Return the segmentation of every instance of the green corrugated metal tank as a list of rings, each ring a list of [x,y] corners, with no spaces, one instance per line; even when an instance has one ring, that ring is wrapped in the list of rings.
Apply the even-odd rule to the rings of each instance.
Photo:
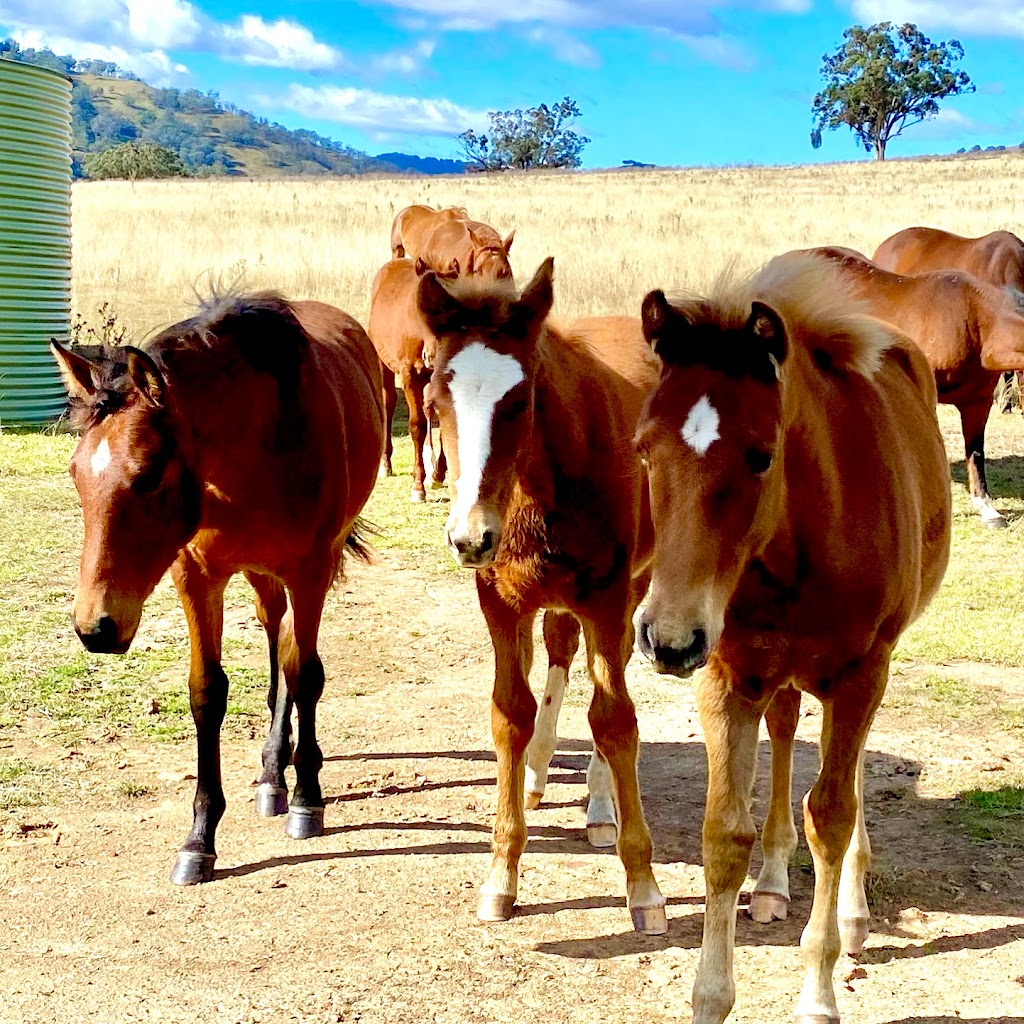
[[[70,225],[71,139],[71,81],[55,71],[0,58],[0,425],[39,423],[56,418],[65,406],[65,393],[48,345],[51,337],[67,339],[70,327],[71,243]]]

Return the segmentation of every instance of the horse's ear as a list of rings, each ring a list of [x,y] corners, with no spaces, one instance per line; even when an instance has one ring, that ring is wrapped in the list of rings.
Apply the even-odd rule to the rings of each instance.
[[[61,374],[66,389],[70,398],[84,402],[90,401],[97,394],[99,372],[93,363],[77,353],[71,348],[51,338],[50,348]]]
[[[785,325],[777,312],[769,306],[759,301],[754,301],[747,325],[748,331],[763,342],[777,371],[786,358],[788,347]]]
[[[554,257],[548,257],[540,266],[531,280],[526,286],[515,305],[517,311],[531,328],[539,327],[549,314],[553,303],[553,277]]]
[[[160,407],[164,404],[165,392],[165,380],[160,370],[150,356],[140,349],[125,345],[124,350],[127,357],[127,375],[136,389],[148,403],[155,407]]]
[[[513,229],[503,241],[502,246],[507,256],[511,248],[515,235],[515,230]]]
[[[443,274],[439,275],[447,279],[457,279],[460,273],[460,265],[458,259],[453,257],[449,263],[447,270]],[[472,272],[472,253],[470,256],[470,272]]]
[[[461,309],[461,305],[446,289],[435,272],[431,271],[420,277],[417,293],[417,304],[420,312],[430,327],[442,327]]]
[[[417,257],[415,261],[414,267],[417,277],[422,277],[431,269],[427,261],[421,257]]]
[[[656,354],[664,360],[670,362],[679,361],[678,357],[682,350],[681,345],[685,343],[686,333],[692,325],[688,318],[680,311],[671,305],[661,288],[649,293],[643,300],[641,310],[642,329],[646,339]]]

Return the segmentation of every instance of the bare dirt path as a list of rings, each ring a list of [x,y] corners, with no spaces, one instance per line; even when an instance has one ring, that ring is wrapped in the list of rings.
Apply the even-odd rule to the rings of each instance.
[[[14,753],[36,761],[52,758],[84,778],[129,776],[144,786],[141,797],[84,785],[60,805],[20,809],[0,818],[0,1016],[2,1024],[108,1021],[457,1023],[686,1021],[700,941],[703,892],[698,838],[704,791],[704,755],[691,684],[656,677],[634,658],[630,671],[643,740],[641,776],[660,882],[669,899],[670,934],[654,939],[633,934],[624,905],[622,868],[614,854],[589,848],[582,825],[588,740],[585,678],[577,664],[545,805],[531,813],[518,916],[500,927],[475,922],[475,889],[486,873],[494,776],[489,729],[489,646],[469,578],[419,569],[408,555],[387,554],[376,567],[355,569],[348,589],[332,598],[322,644],[328,679],[321,717],[328,834],[300,844],[284,837],[282,820],[257,820],[251,799],[259,739],[227,736],[224,757],[228,811],[219,832],[218,878],[211,885],[178,890],[167,879],[191,814],[191,744],[110,745],[95,737],[72,753],[21,733]],[[861,962],[842,961],[836,973],[844,1024],[1024,1021],[1024,849],[972,839],[949,796],[963,779],[1020,766],[1022,734],[961,712],[936,715],[925,690],[935,666],[901,666],[870,742],[868,822],[879,865],[872,884],[873,933]],[[803,847],[792,870],[794,898],[790,920],[765,929],[741,914],[737,942],[738,1022],[790,1022],[800,979],[799,933],[809,910],[811,876]],[[806,705],[797,757],[799,793],[808,788],[816,767],[817,709]],[[975,680],[1024,707],[1024,680],[1011,673],[988,679]]]

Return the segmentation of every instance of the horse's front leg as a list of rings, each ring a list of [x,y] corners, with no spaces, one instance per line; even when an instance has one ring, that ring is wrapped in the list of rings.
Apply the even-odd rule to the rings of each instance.
[[[221,665],[221,644],[223,624],[223,597],[228,578],[212,577],[184,550],[172,566],[172,576],[180,597],[188,625],[190,637],[189,694],[197,741],[197,776],[193,826],[175,861],[171,877],[174,884],[189,885],[212,880],[216,858],[215,831],[226,807],[221,778],[220,731],[226,711],[228,681]]]
[[[281,685],[278,655],[281,623],[287,610],[287,598],[283,587],[279,581],[269,576],[247,571],[246,576],[256,593],[256,612],[267,636],[270,672],[267,704],[271,714],[270,728],[262,752],[262,770],[255,796],[256,811],[259,815],[268,817],[287,813],[288,803],[285,770],[291,759],[291,699],[286,685]]]
[[[495,658],[495,673],[491,713],[492,733],[496,751],[498,796],[492,843],[493,861],[487,880],[481,888],[478,915],[481,921],[503,921],[511,917],[518,892],[518,864],[526,844],[527,834],[524,807],[524,756],[533,731],[536,702],[530,690],[528,681],[532,658],[532,615],[523,615],[512,610],[500,599],[493,587],[477,573],[477,586],[481,607],[491,635]]]

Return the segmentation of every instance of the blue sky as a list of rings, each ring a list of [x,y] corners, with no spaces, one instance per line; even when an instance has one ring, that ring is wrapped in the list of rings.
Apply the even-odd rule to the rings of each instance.
[[[849,132],[831,133],[817,152],[809,146],[810,101],[818,87],[821,55],[837,45],[846,26],[885,20],[914,22],[933,39],[959,38],[967,53],[962,65],[978,86],[978,93],[949,100],[936,120],[909,130],[889,149],[892,156],[951,151],[963,146],[1024,142],[1024,0],[309,0],[0,0],[0,32],[31,46],[48,45],[58,52],[114,60],[154,84],[217,90],[221,98],[291,127],[308,127],[372,153],[394,150],[439,156],[457,156],[456,134],[467,127],[486,127],[486,111],[530,106],[572,95],[584,112],[578,128],[593,140],[585,152],[585,167],[617,166],[627,158],[666,165],[784,163],[862,159]]]

